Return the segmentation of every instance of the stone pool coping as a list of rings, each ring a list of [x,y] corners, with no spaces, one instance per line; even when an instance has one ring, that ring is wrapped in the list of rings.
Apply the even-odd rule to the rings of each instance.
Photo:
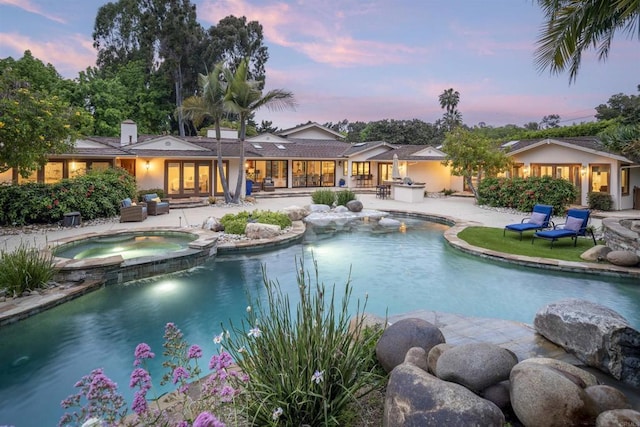
[[[614,266],[610,264],[586,262],[573,262],[537,257],[529,257],[504,253],[473,246],[458,237],[458,233],[468,226],[477,226],[482,224],[449,216],[412,211],[377,209],[382,211],[407,217],[413,217],[447,225],[451,227],[444,232],[444,237],[451,246],[466,253],[493,260],[523,266],[567,272],[593,274],[623,278],[640,278],[640,268]],[[105,285],[104,280],[89,279],[81,281],[66,283],[60,286],[42,291],[36,291],[31,295],[25,297],[0,299],[0,327],[28,317],[80,296]],[[212,244],[215,249],[210,255],[215,256],[216,252],[220,254],[228,254],[267,250],[301,241],[306,228],[302,221],[294,221],[292,227],[285,233],[270,239],[227,241],[216,244],[221,233],[195,228],[155,227],[143,227],[134,229],[112,230],[109,234],[151,231],[157,232],[168,231],[189,232],[200,236],[189,244],[196,248],[205,248]],[[91,232],[69,238],[57,240],[51,243],[65,243],[103,234]],[[71,268],[89,264],[94,260],[83,260],[72,262],[68,260],[64,265]],[[103,265],[128,263],[118,256],[113,259],[104,259]],[[137,264],[139,260],[129,261],[129,264]],[[163,260],[160,256],[155,265]],[[161,270],[156,274],[164,274]]]

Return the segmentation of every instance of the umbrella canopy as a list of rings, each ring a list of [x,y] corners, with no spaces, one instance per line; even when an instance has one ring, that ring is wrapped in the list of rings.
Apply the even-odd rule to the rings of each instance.
[[[399,166],[399,162],[397,154],[394,154],[393,158],[392,171],[392,178],[394,179],[398,179],[402,178],[400,175]]]

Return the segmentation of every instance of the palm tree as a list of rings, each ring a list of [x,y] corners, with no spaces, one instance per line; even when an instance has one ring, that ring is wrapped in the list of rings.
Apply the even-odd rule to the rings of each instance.
[[[247,121],[252,113],[265,106],[270,109],[275,110],[279,110],[287,108],[294,108],[296,104],[292,93],[281,89],[272,90],[263,95],[260,89],[260,82],[248,79],[248,59],[243,59],[234,73],[225,67],[224,72],[227,88],[224,99],[224,103],[226,110],[237,114],[240,121],[239,135],[240,143],[240,154],[237,184],[232,202],[235,203],[239,202],[244,176],[244,145]]]
[[[442,93],[439,97],[439,101],[442,109],[446,109],[446,112],[450,114],[454,112],[458,104],[460,99],[460,95],[458,91],[454,91],[454,88],[449,88]]]
[[[615,31],[621,30],[630,36],[637,32],[640,39],[640,0],[538,0],[546,19],[546,23],[537,42],[538,46],[535,55],[537,65],[540,70],[549,68],[552,73],[559,73],[569,69],[570,81],[575,81],[580,66],[582,53],[590,47],[597,47],[599,60],[606,60]]]
[[[199,74],[198,79],[200,90],[200,96],[193,96],[184,100],[178,111],[184,118],[193,122],[197,128],[207,118],[213,121],[215,129],[217,144],[217,153],[218,175],[220,178],[224,193],[225,201],[227,203],[231,202],[229,187],[224,171],[222,156],[222,151],[220,122],[225,112],[225,96],[227,88],[227,83],[223,80],[224,68],[221,62],[214,67],[214,70],[206,75]]]

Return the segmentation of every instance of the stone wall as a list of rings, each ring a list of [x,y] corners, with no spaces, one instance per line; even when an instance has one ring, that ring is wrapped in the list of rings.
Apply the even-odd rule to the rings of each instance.
[[[631,251],[640,257],[640,220],[628,218],[607,218],[602,220],[602,225],[604,237],[607,246],[614,250]]]

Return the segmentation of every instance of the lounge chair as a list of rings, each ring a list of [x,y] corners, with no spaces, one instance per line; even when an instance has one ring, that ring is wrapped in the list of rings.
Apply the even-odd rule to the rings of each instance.
[[[148,208],[148,214],[156,216],[156,215],[170,212],[170,205],[168,199],[160,199],[156,193],[152,193],[143,195],[143,200],[146,204]]]
[[[551,217],[553,213],[553,207],[549,205],[541,205],[539,204],[534,206],[531,216],[522,219],[520,223],[510,224],[504,227],[503,236],[506,234],[506,231],[511,231],[519,233],[520,237],[522,241],[522,233],[525,231],[538,231],[553,227],[553,222],[551,222]]]
[[[147,217],[147,208],[146,204],[134,204],[130,198],[126,198],[121,202],[120,213],[120,222],[139,222],[144,221]]]
[[[594,247],[597,243],[593,231],[588,226],[590,215],[590,211],[586,209],[568,209],[567,216],[564,224],[556,224],[552,230],[539,231],[533,234],[532,243],[536,237],[552,241],[551,242],[551,248],[553,248],[553,244],[556,240],[569,237],[574,240],[574,246],[577,246],[577,238],[581,236],[586,236],[590,234],[594,244]]]

